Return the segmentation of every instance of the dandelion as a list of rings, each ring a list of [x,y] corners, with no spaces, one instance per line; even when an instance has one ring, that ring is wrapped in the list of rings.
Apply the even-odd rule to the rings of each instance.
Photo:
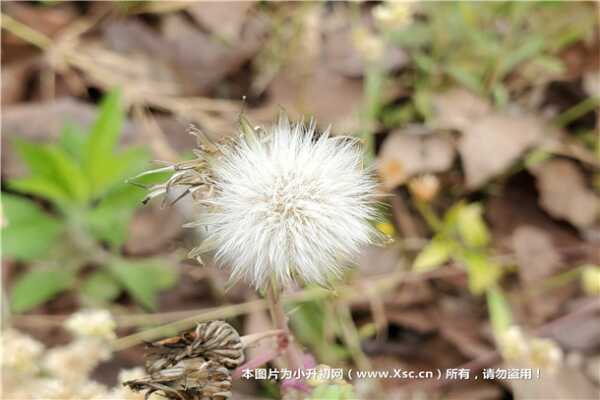
[[[295,282],[328,286],[358,254],[361,248],[382,236],[369,222],[376,217],[376,182],[372,173],[363,167],[361,152],[356,139],[331,136],[328,130],[319,135],[314,124],[291,123],[283,114],[271,129],[253,128],[243,116],[240,120],[241,135],[230,142],[214,143],[197,131],[191,132],[197,136],[199,149],[195,153],[197,159],[147,172],[142,175],[160,171],[175,171],[166,183],[151,187],[147,200],[166,193],[173,187],[186,187],[184,194],[191,194],[202,207],[198,219],[186,226],[203,228],[206,235],[202,244],[190,252],[191,257],[199,258],[205,252],[214,251],[218,264],[231,268],[231,281],[245,280],[257,289],[265,291],[275,327],[288,334],[287,320],[280,299],[280,293]],[[302,369],[305,361],[291,342],[287,348],[288,366],[294,369]]]
[[[113,339],[116,337],[115,332],[116,324],[110,313],[105,310],[83,310],[74,314],[65,322],[65,326],[70,332],[79,337],[92,337],[102,339]]]
[[[343,266],[357,254],[361,246],[372,242],[375,232],[368,220],[375,216],[373,191],[376,183],[362,167],[361,156],[354,141],[331,137],[327,131],[317,138],[314,125],[290,124],[287,119],[281,119],[262,140],[241,139],[236,147],[227,151],[214,169],[216,193],[209,203],[213,206],[202,218],[201,222],[208,230],[207,242],[217,249],[216,258],[223,264],[232,265],[232,279],[243,278],[257,288],[261,288],[272,279],[280,286],[289,286],[296,278],[307,283],[326,285],[332,277],[339,277]]]

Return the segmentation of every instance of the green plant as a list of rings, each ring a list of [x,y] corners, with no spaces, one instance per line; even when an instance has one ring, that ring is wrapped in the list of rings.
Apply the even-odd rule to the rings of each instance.
[[[34,199],[15,194],[2,193],[2,202],[6,224],[2,230],[2,243],[3,257],[29,263],[29,269],[17,278],[11,290],[11,306],[14,312],[23,312],[47,301],[65,290],[78,289],[84,301],[90,303],[102,303],[115,299],[124,289],[141,305],[148,309],[155,308],[157,292],[173,285],[176,278],[172,269],[166,268],[164,261],[149,258],[132,260],[122,258],[119,251],[127,237],[127,228],[135,210],[144,196],[144,190],[125,183],[125,178],[142,170],[149,160],[148,152],[138,148],[115,151],[123,124],[124,116],[118,91],[114,91],[103,99],[98,117],[87,136],[74,126],[66,125],[57,143],[39,144],[19,139],[14,141],[13,146],[29,169],[31,176],[9,180],[8,187],[11,191],[32,196]],[[90,273],[82,274],[85,266],[99,266]],[[44,200],[42,208],[36,198]]]
[[[488,289],[495,286],[502,274],[502,269],[500,264],[494,260],[488,247],[490,239],[489,231],[482,217],[482,207],[476,203],[467,204],[460,202],[447,211],[442,221],[438,221],[436,217],[430,209],[428,204],[418,204],[422,213],[436,232],[428,245],[424,247],[414,260],[413,269],[417,271],[427,271],[435,268],[452,259],[466,266],[469,280],[469,289],[474,294],[482,294]]]
[[[431,2],[421,4],[414,11],[417,16],[412,23],[384,32],[386,39],[406,50],[412,58],[414,67],[411,78],[406,81],[415,88],[413,100],[403,106],[406,110],[396,111],[397,115],[386,118],[396,119],[417,113],[426,118],[431,114],[431,95],[437,90],[452,83],[460,85],[480,95],[493,98],[498,105],[506,105],[512,96],[510,78],[514,73],[533,74],[528,81],[534,84],[540,77],[561,74],[565,67],[558,55],[559,51],[579,40],[587,40],[593,36],[595,22],[592,9],[583,4],[519,2]]]

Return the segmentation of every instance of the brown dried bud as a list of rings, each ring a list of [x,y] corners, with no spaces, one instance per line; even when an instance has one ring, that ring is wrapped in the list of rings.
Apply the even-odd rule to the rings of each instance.
[[[136,391],[147,390],[146,398],[153,392],[158,391],[169,399],[191,400],[210,399],[220,400],[231,398],[231,375],[230,370],[240,366],[244,360],[243,346],[238,332],[230,325],[222,321],[212,321],[205,323],[198,324],[194,330],[186,332],[180,335],[148,344],[148,353],[146,357],[146,369],[149,375],[142,378],[125,382],[125,385]]]
[[[417,200],[425,202],[429,202],[433,200],[437,195],[439,190],[440,184],[438,179],[435,175],[427,174],[417,177],[413,178],[409,181],[408,185],[410,192],[413,196]]]
[[[168,399],[189,400],[202,400],[206,399],[217,400],[223,400],[231,398],[231,375],[229,370],[216,362],[212,361],[207,361],[200,357],[180,361],[174,366],[160,370],[142,378],[124,382],[125,385],[136,391],[148,390],[145,395],[147,399],[153,392],[158,391]]]
[[[217,362],[230,369],[237,368],[244,360],[243,349],[240,337],[236,330],[227,323],[222,321],[213,321],[199,324],[195,329],[177,336],[158,341],[148,345],[149,350],[146,363],[146,369],[150,372],[156,371],[174,365],[181,360],[188,358],[200,357]]]

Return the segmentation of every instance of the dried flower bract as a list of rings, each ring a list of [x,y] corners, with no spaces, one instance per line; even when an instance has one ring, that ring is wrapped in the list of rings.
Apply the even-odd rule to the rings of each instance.
[[[193,331],[186,332],[180,335],[149,344],[146,365],[147,376],[142,377],[124,382],[124,385],[135,391],[147,390],[146,397],[157,391],[169,399],[191,400],[210,399],[220,400],[231,398],[231,370],[239,366],[244,361],[243,348],[239,335],[235,329],[223,321],[212,321],[207,323],[198,324]]]

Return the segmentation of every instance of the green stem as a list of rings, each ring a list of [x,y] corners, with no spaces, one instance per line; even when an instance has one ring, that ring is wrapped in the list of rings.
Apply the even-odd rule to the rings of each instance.
[[[600,98],[592,96],[585,99],[580,102],[572,107],[568,109],[559,115],[554,119],[554,123],[559,127],[563,127],[576,120],[591,111],[595,109],[600,103]]]
[[[415,200],[415,205],[417,209],[432,230],[437,233],[441,231],[443,226],[441,221],[434,211],[429,203],[421,201]]]
[[[288,325],[288,319],[285,313],[281,299],[282,291],[278,288],[274,282],[270,282],[267,289],[266,298],[267,302],[275,329],[283,331],[290,340],[284,353],[289,368],[293,370],[300,370],[304,368],[304,364],[302,354],[295,341],[294,341]]]

